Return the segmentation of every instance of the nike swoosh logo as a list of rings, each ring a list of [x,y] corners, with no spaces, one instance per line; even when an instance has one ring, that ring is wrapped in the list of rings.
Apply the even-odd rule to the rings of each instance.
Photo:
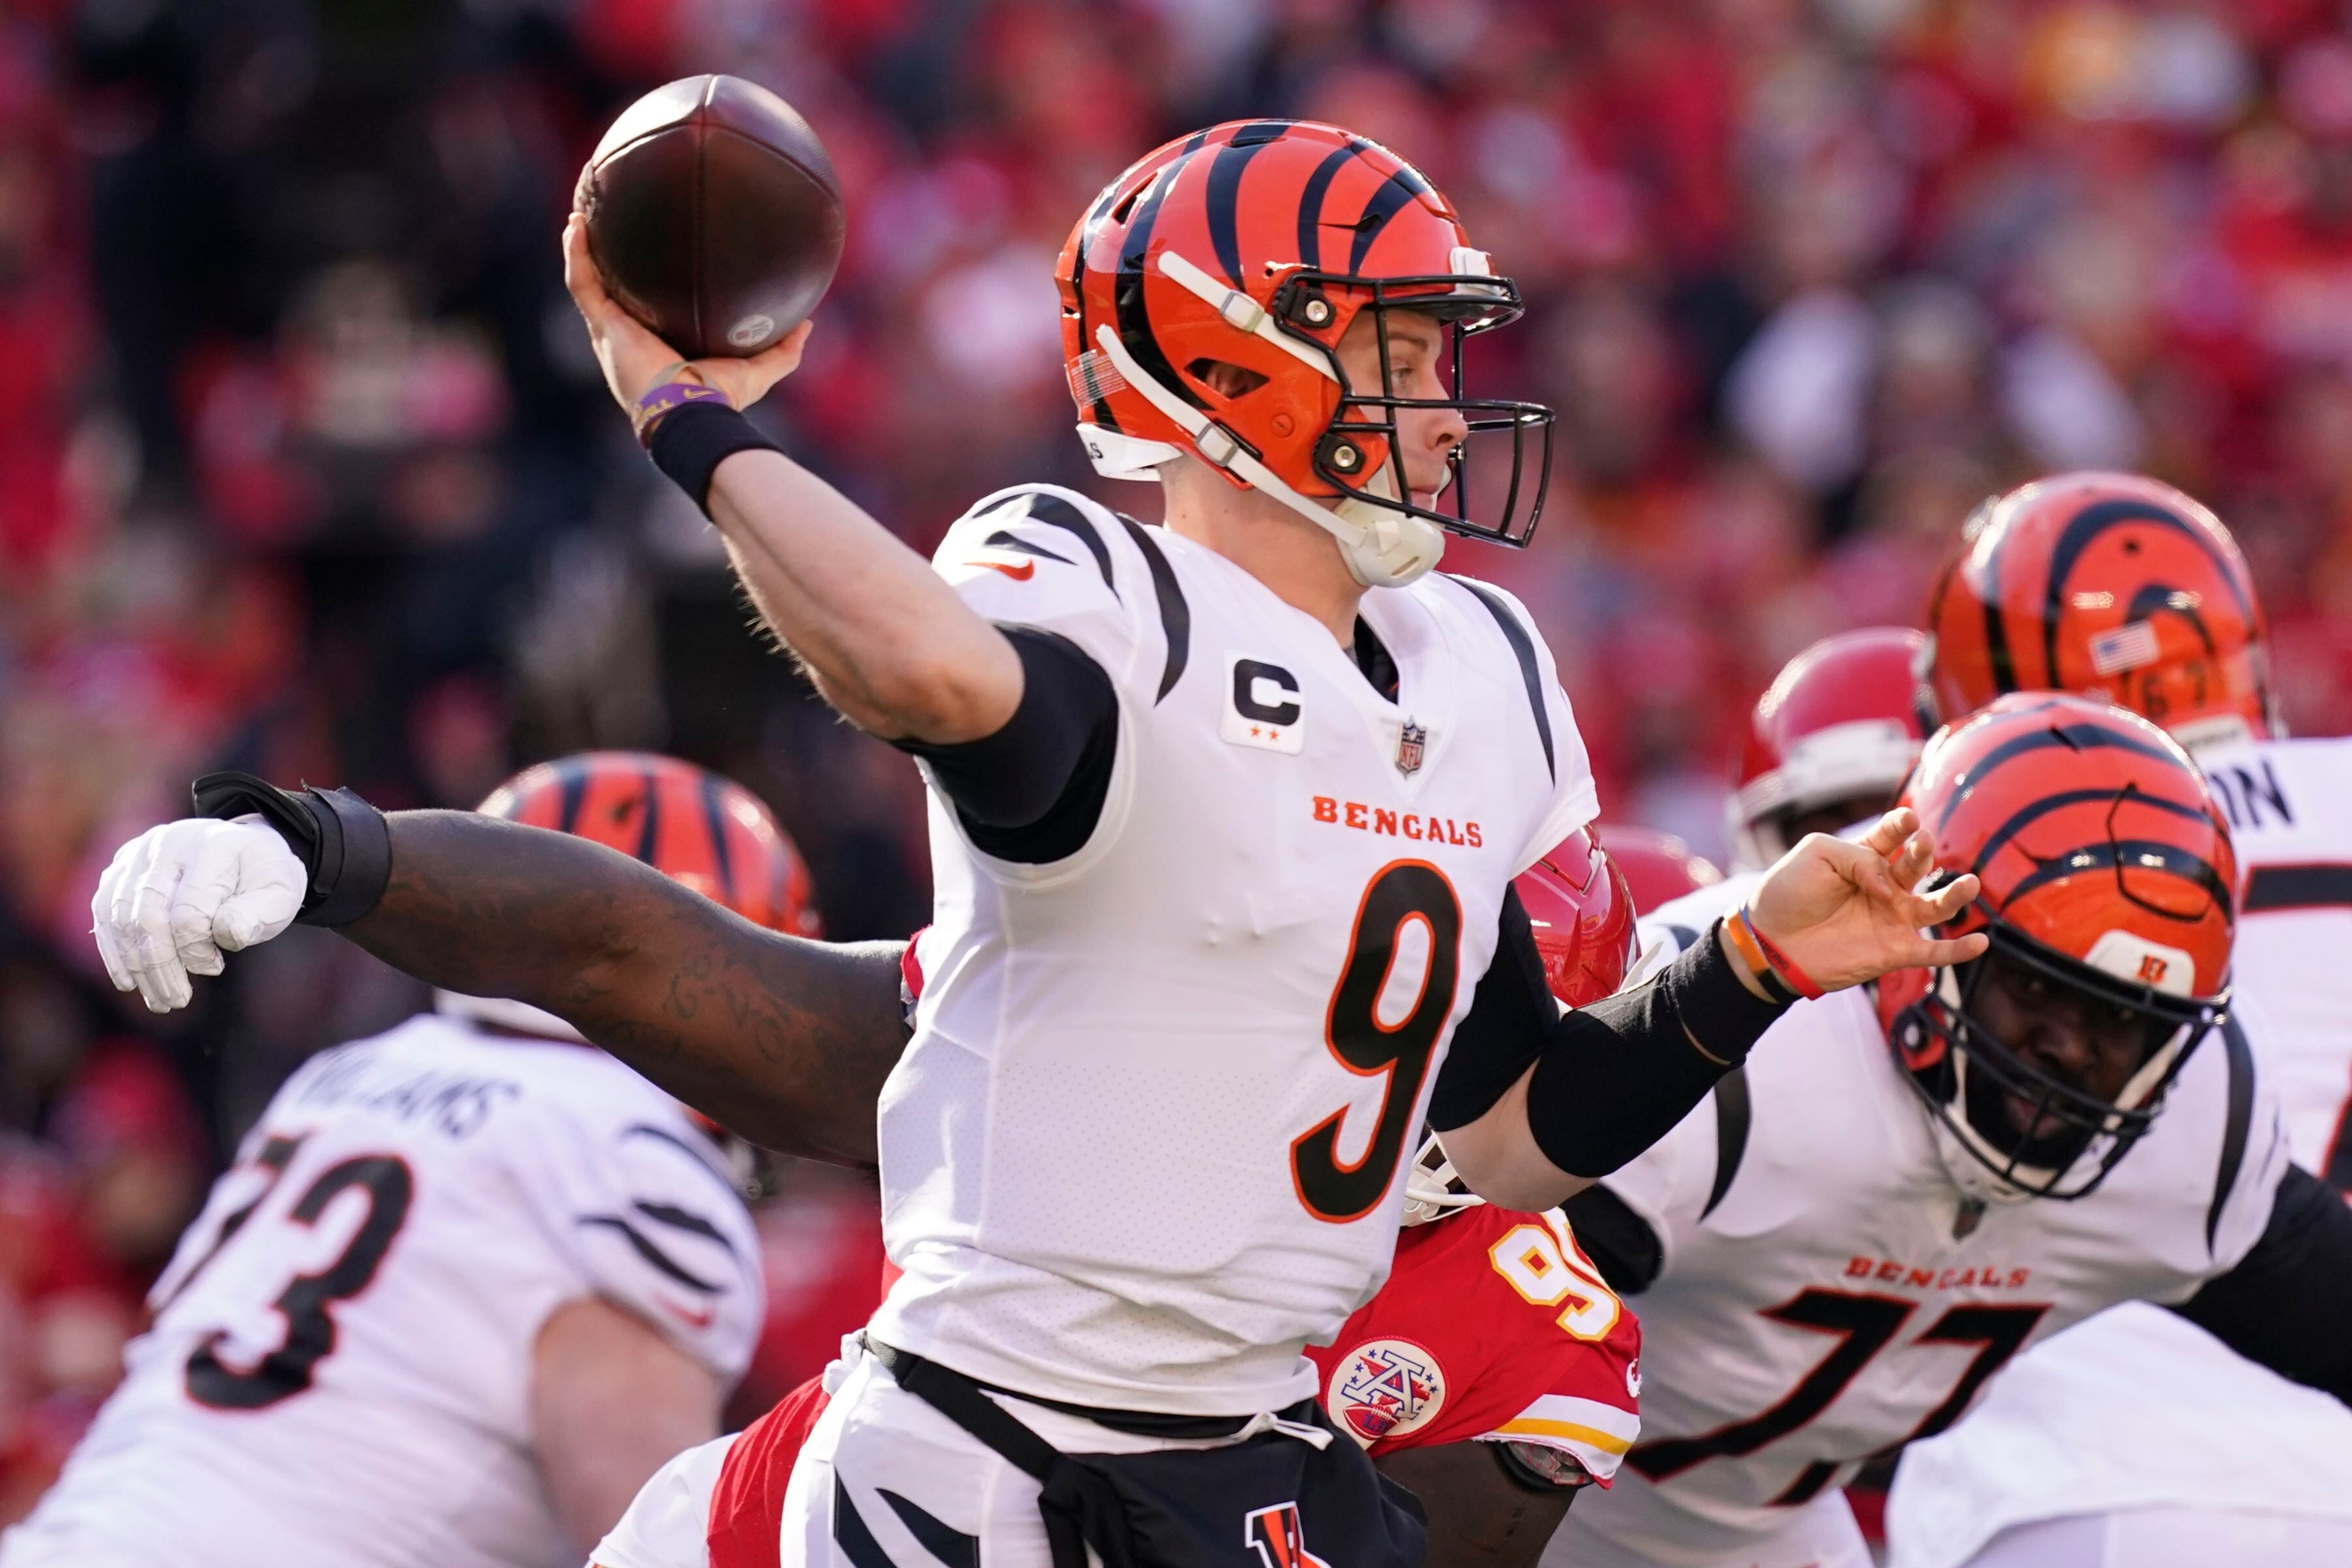
[[[715,1309],[709,1306],[691,1311],[665,1299],[661,1303],[671,1314],[691,1328],[698,1330],[709,1327],[715,1319]]]
[[[965,564],[982,567],[998,571],[1013,580],[1024,581],[1034,577],[1036,568],[1035,561],[1026,561],[1017,565],[991,560],[974,560]]]

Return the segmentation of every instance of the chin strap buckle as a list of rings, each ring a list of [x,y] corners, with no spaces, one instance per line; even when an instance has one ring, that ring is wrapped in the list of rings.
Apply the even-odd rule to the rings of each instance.
[[[1244,333],[1255,334],[1268,315],[1265,309],[1247,294],[1235,290],[1227,290],[1217,307],[1219,314],[1227,324]]]
[[[1195,446],[1205,460],[1220,469],[1230,469],[1235,457],[1244,449],[1244,444],[1223,426],[1213,422],[1207,422],[1193,436]]]

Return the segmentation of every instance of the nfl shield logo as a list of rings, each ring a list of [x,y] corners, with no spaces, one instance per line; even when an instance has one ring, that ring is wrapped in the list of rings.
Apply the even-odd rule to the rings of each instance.
[[[1408,718],[1402,727],[1395,758],[1395,764],[1401,775],[1409,777],[1417,771],[1423,764],[1427,736],[1425,727]]]

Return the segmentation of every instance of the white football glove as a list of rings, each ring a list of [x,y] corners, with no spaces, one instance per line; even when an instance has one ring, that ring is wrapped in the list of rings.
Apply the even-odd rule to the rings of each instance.
[[[279,834],[256,815],[236,820],[185,819],[152,829],[123,845],[102,875],[91,904],[94,938],[110,977],[119,991],[137,990],[151,1011],[161,1014],[185,1006],[193,997],[190,975],[217,976],[224,969],[223,951],[237,951],[278,936],[294,921],[309,885],[305,864]]]

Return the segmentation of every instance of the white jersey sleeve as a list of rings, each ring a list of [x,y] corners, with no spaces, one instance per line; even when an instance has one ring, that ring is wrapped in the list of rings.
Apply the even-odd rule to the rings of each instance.
[[[1164,661],[1158,622],[1150,559],[1140,555],[1123,518],[1087,497],[1057,486],[1030,484],[996,492],[979,502],[950,528],[933,557],[934,568],[974,611],[998,623],[1032,627],[1063,635],[1097,663],[1123,694],[1138,680],[1158,681]]]
[[[2173,1291],[2151,1292],[2149,1299],[2168,1304],[2188,1299],[2209,1278],[2228,1272],[2246,1258],[2269,1226],[2278,1188],[2293,1161],[2293,1150],[2260,1005],[2250,998],[2233,1007],[2237,1016],[2200,1045],[2200,1051],[2214,1051],[2229,1061],[2229,1094],[2247,1101],[2242,1115],[2235,1103],[2225,1101],[2216,1117],[2221,1157],[2212,1180],[2211,1206],[2207,1212],[2210,1253],[2201,1277]],[[2239,1151],[2232,1169],[2233,1143]]]
[[[1552,791],[1544,813],[1516,857],[1517,869],[1524,871],[1571,833],[1591,822],[1599,814],[1597,786],[1573,711],[1559,681],[1555,660],[1523,603],[1503,588],[1477,580],[1457,577],[1454,580],[1473,593],[1492,615],[1519,664],[1518,673],[1528,694],[1546,761],[1551,769]]]
[[[708,1523],[712,1497],[726,1457],[740,1435],[730,1433],[677,1454],[647,1479],[622,1517],[592,1552],[590,1568],[709,1568]]]
[[[759,1243],[747,1212],[710,1145],[680,1120],[610,1117],[585,1107],[564,1107],[573,1124],[512,1166],[520,1195],[551,1243],[576,1269],[583,1293],[603,1296],[646,1321],[693,1359],[731,1386],[748,1365],[765,1310]]]

